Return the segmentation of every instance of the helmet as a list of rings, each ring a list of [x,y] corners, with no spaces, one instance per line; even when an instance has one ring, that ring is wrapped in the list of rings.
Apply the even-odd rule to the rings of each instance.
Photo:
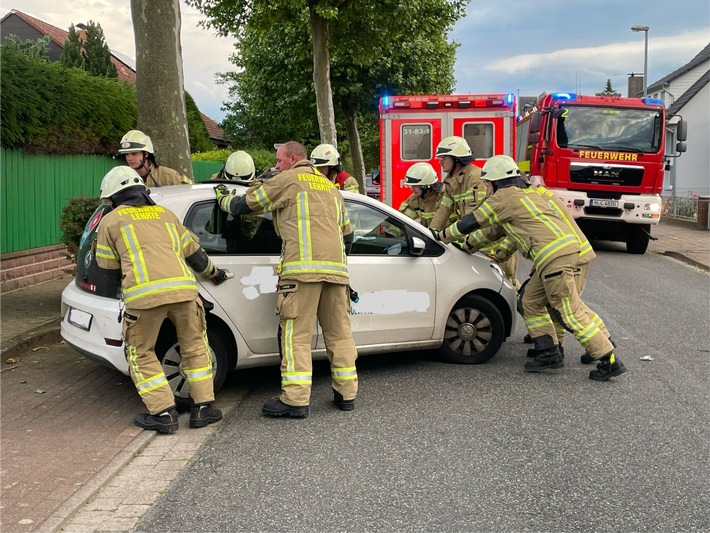
[[[449,156],[457,159],[472,158],[472,152],[470,147],[464,138],[457,136],[450,136],[443,139],[437,146],[436,157]]]
[[[434,168],[429,163],[423,162],[419,162],[410,166],[405,175],[405,185],[410,186],[417,186],[426,187],[430,186],[438,181],[438,175]]]
[[[223,170],[224,177],[228,179],[236,179],[246,181],[250,181],[254,179],[255,175],[255,166],[252,157],[246,152],[240,150],[230,154],[226,161]]]
[[[340,154],[334,146],[330,144],[320,144],[312,152],[310,158],[311,163],[316,167],[328,166],[337,167],[340,163]]]
[[[120,142],[119,154],[125,154],[140,151],[144,151],[153,154],[154,152],[152,141],[146,134],[138,130],[129,130],[122,138]]]
[[[495,181],[522,176],[520,170],[515,161],[510,156],[504,155],[497,155],[488,159],[483,167],[481,174],[481,179],[487,181]]]
[[[142,179],[135,170],[127,166],[117,166],[110,170],[104,177],[101,183],[100,190],[100,198],[105,199],[109,198],[118,192],[133,187],[140,187],[145,189],[145,185]]]

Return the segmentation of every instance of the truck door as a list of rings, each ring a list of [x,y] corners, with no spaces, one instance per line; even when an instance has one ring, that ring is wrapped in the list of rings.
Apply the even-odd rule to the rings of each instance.
[[[442,114],[419,113],[411,116],[403,115],[389,115],[384,128],[384,134],[392,140],[385,144],[387,150],[392,151],[386,159],[387,163],[385,181],[381,184],[383,195],[382,201],[398,209],[401,203],[408,198],[412,190],[404,185],[405,171],[413,164],[419,162],[429,162],[436,169],[440,168],[438,161],[435,157],[436,146],[442,137]]]

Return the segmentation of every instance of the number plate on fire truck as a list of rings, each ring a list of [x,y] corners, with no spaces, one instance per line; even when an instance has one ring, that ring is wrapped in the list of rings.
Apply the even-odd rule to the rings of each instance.
[[[590,199],[590,206],[598,207],[613,208],[618,208],[619,203],[617,200],[601,199]]]

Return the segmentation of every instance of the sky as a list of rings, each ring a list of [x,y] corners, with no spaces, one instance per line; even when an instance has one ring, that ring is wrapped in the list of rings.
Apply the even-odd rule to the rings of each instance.
[[[488,1],[471,0],[464,18],[457,22],[449,38],[460,43],[454,67],[457,93],[513,93],[522,96],[535,96],[545,91],[570,91],[589,94],[602,91],[609,78],[615,90],[626,96],[628,73],[644,74],[644,32],[636,33],[629,29],[634,25],[648,26],[648,85],[686,64],[710,42],[710,2],[706,0],[567,0],[509,0],[501,4]],[[216,73],[234,70],[228,58],[234,51],[234,40],[215,36],[213,32],[197,25],[204,17],[181,0],[182,27],[181,36],[186,90],[192,95],[201,111],[218,122],[224,119],[223,102],[228,100],[228,88],[215,82]],[[133,58],[135,53],[129,0],[2,0],[0,18],[14,8],[66,30],[70,25],[92,20],[100,24],[111,49]]]

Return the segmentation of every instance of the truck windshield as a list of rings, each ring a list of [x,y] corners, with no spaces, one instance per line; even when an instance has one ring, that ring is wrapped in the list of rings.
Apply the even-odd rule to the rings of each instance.
[[[563,148],[590,148],[600,150],[607,150],[655,153],[659,151],[663,129],[662,112],[655,110],[603,107],[567,106],[557,110],[556,135],[558,145]]]

